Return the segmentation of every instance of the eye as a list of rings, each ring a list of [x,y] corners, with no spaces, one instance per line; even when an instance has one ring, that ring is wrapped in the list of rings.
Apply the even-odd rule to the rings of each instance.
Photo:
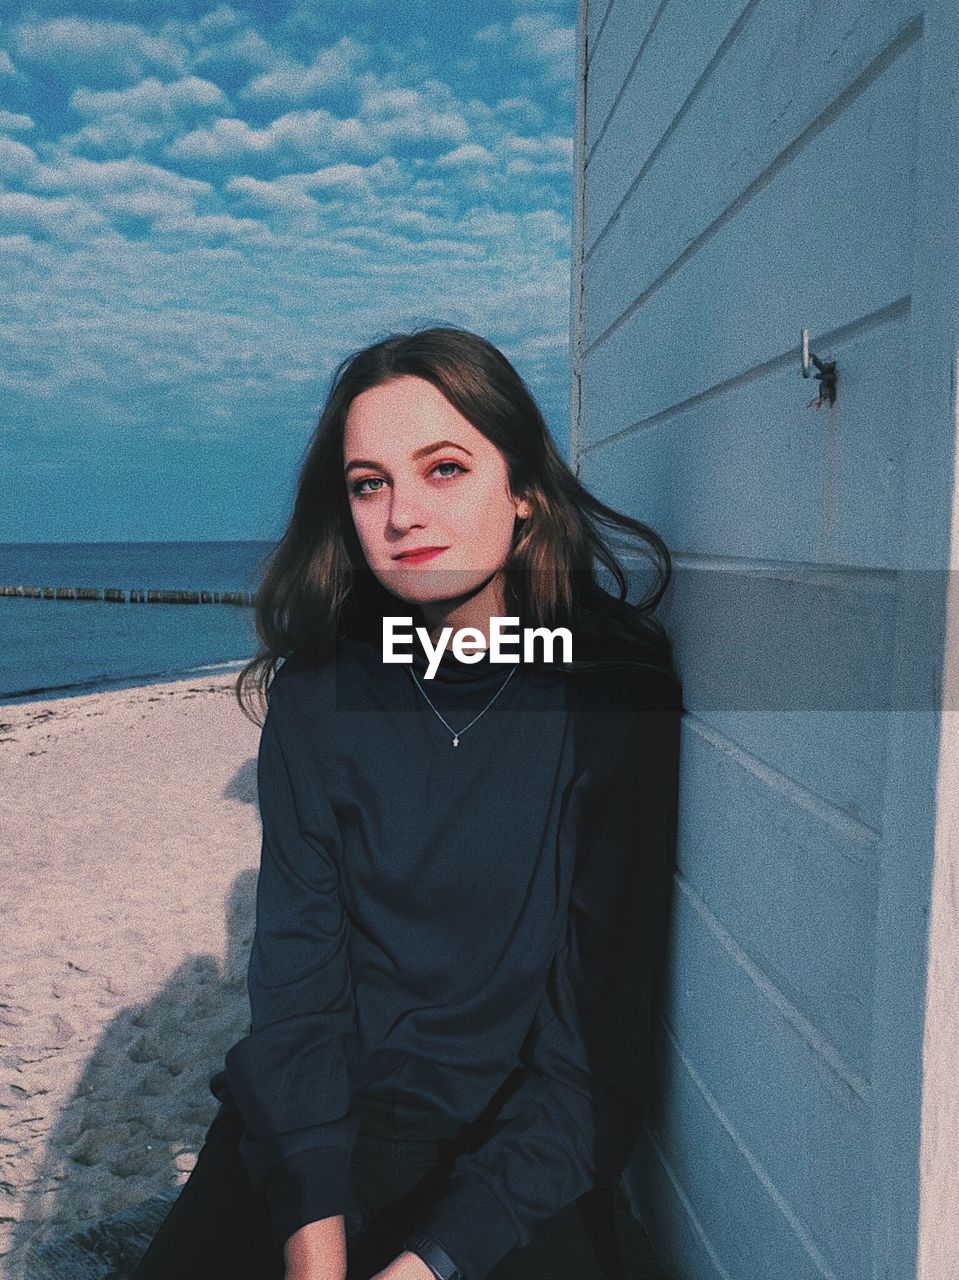
[[[366,485],[373,485],[382,486],[386,482],[380,477],[365,477],[351,485],[351,493],[358,497],[365,497],[372,496],[382,490],[378,487],[371,489],[362,487]],[[466,473],[467,469],[457,462],[450,460],[433,465],[430,473],[439,472],[441,468],[452,467],[456,470],[451,474],[437,476],[442,481],[452,480],[459,473]]]
[[[435,465],[433,469],[435,471],[442,467],[453,467],[457,468],[457,471],[465,473],[466,469],[456,462],[452,461],[446,461]],[[451,475],[449,476],[441,476],[440,479],[450,479],[455,478]]]

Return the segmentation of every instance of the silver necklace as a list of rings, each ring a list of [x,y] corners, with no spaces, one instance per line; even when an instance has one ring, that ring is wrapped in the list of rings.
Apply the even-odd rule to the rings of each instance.
[[[412,663],[408,668],[414,683],[426,699],[433,711],[452,734],[452,747],[458,747],[460,735],[473,725],[489,708],[503,690],[518,668],[514,666],[493,697],[482,711],[462,729],[458,731],[454,730],[440,713],[422,687],[414,672]]]

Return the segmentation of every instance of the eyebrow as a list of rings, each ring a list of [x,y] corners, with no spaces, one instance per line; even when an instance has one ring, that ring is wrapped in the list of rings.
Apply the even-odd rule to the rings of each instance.
[[[411,460],[417,460],[446,447],[458,448],[471,457],[473,456],[471,452],[463,446],[449,440],[442,440],[416,450],[410,456]],[[351,469],[363,466],[382,469],[386,469],[383,464],[375,461],[363,459],[352,459],[344,468],[344,474],[348,473]]]

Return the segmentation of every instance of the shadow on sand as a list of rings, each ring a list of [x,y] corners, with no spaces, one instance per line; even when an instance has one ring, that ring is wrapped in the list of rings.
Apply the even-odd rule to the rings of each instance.
[[[246,972],[255,919],[256,869],[247,869],[236,876],[228,897],[226,954],[223,962],[213,954],[196,954],[184,960],[150,1001],[123,1009],[105,1029],[77,1088],[51,1129],[37,1184],[44,1192],[27,1194],[7,1259],[9,1280],[124,1280],[140,1257],[187,1176],[218,1106],[207,1082],[222,1066],[225,1053],[249,1028]],[[248,760],[233,778],[226,796],[251,803],[256,802],[256,760]]]

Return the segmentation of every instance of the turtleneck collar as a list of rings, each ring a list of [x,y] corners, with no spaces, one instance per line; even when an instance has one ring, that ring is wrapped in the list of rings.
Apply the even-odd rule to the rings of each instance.
[[[463,684],[488,682],[493,683],[506,678],[512,664],[492,663],[488,649],[472,662],[466,662],[457,657],[450,646],[444,651],[431,681],[426,681],[427,688],[431,684]],[[412,664],[415,674],[424,680],[430,659],[417,633],[413,631]]]

